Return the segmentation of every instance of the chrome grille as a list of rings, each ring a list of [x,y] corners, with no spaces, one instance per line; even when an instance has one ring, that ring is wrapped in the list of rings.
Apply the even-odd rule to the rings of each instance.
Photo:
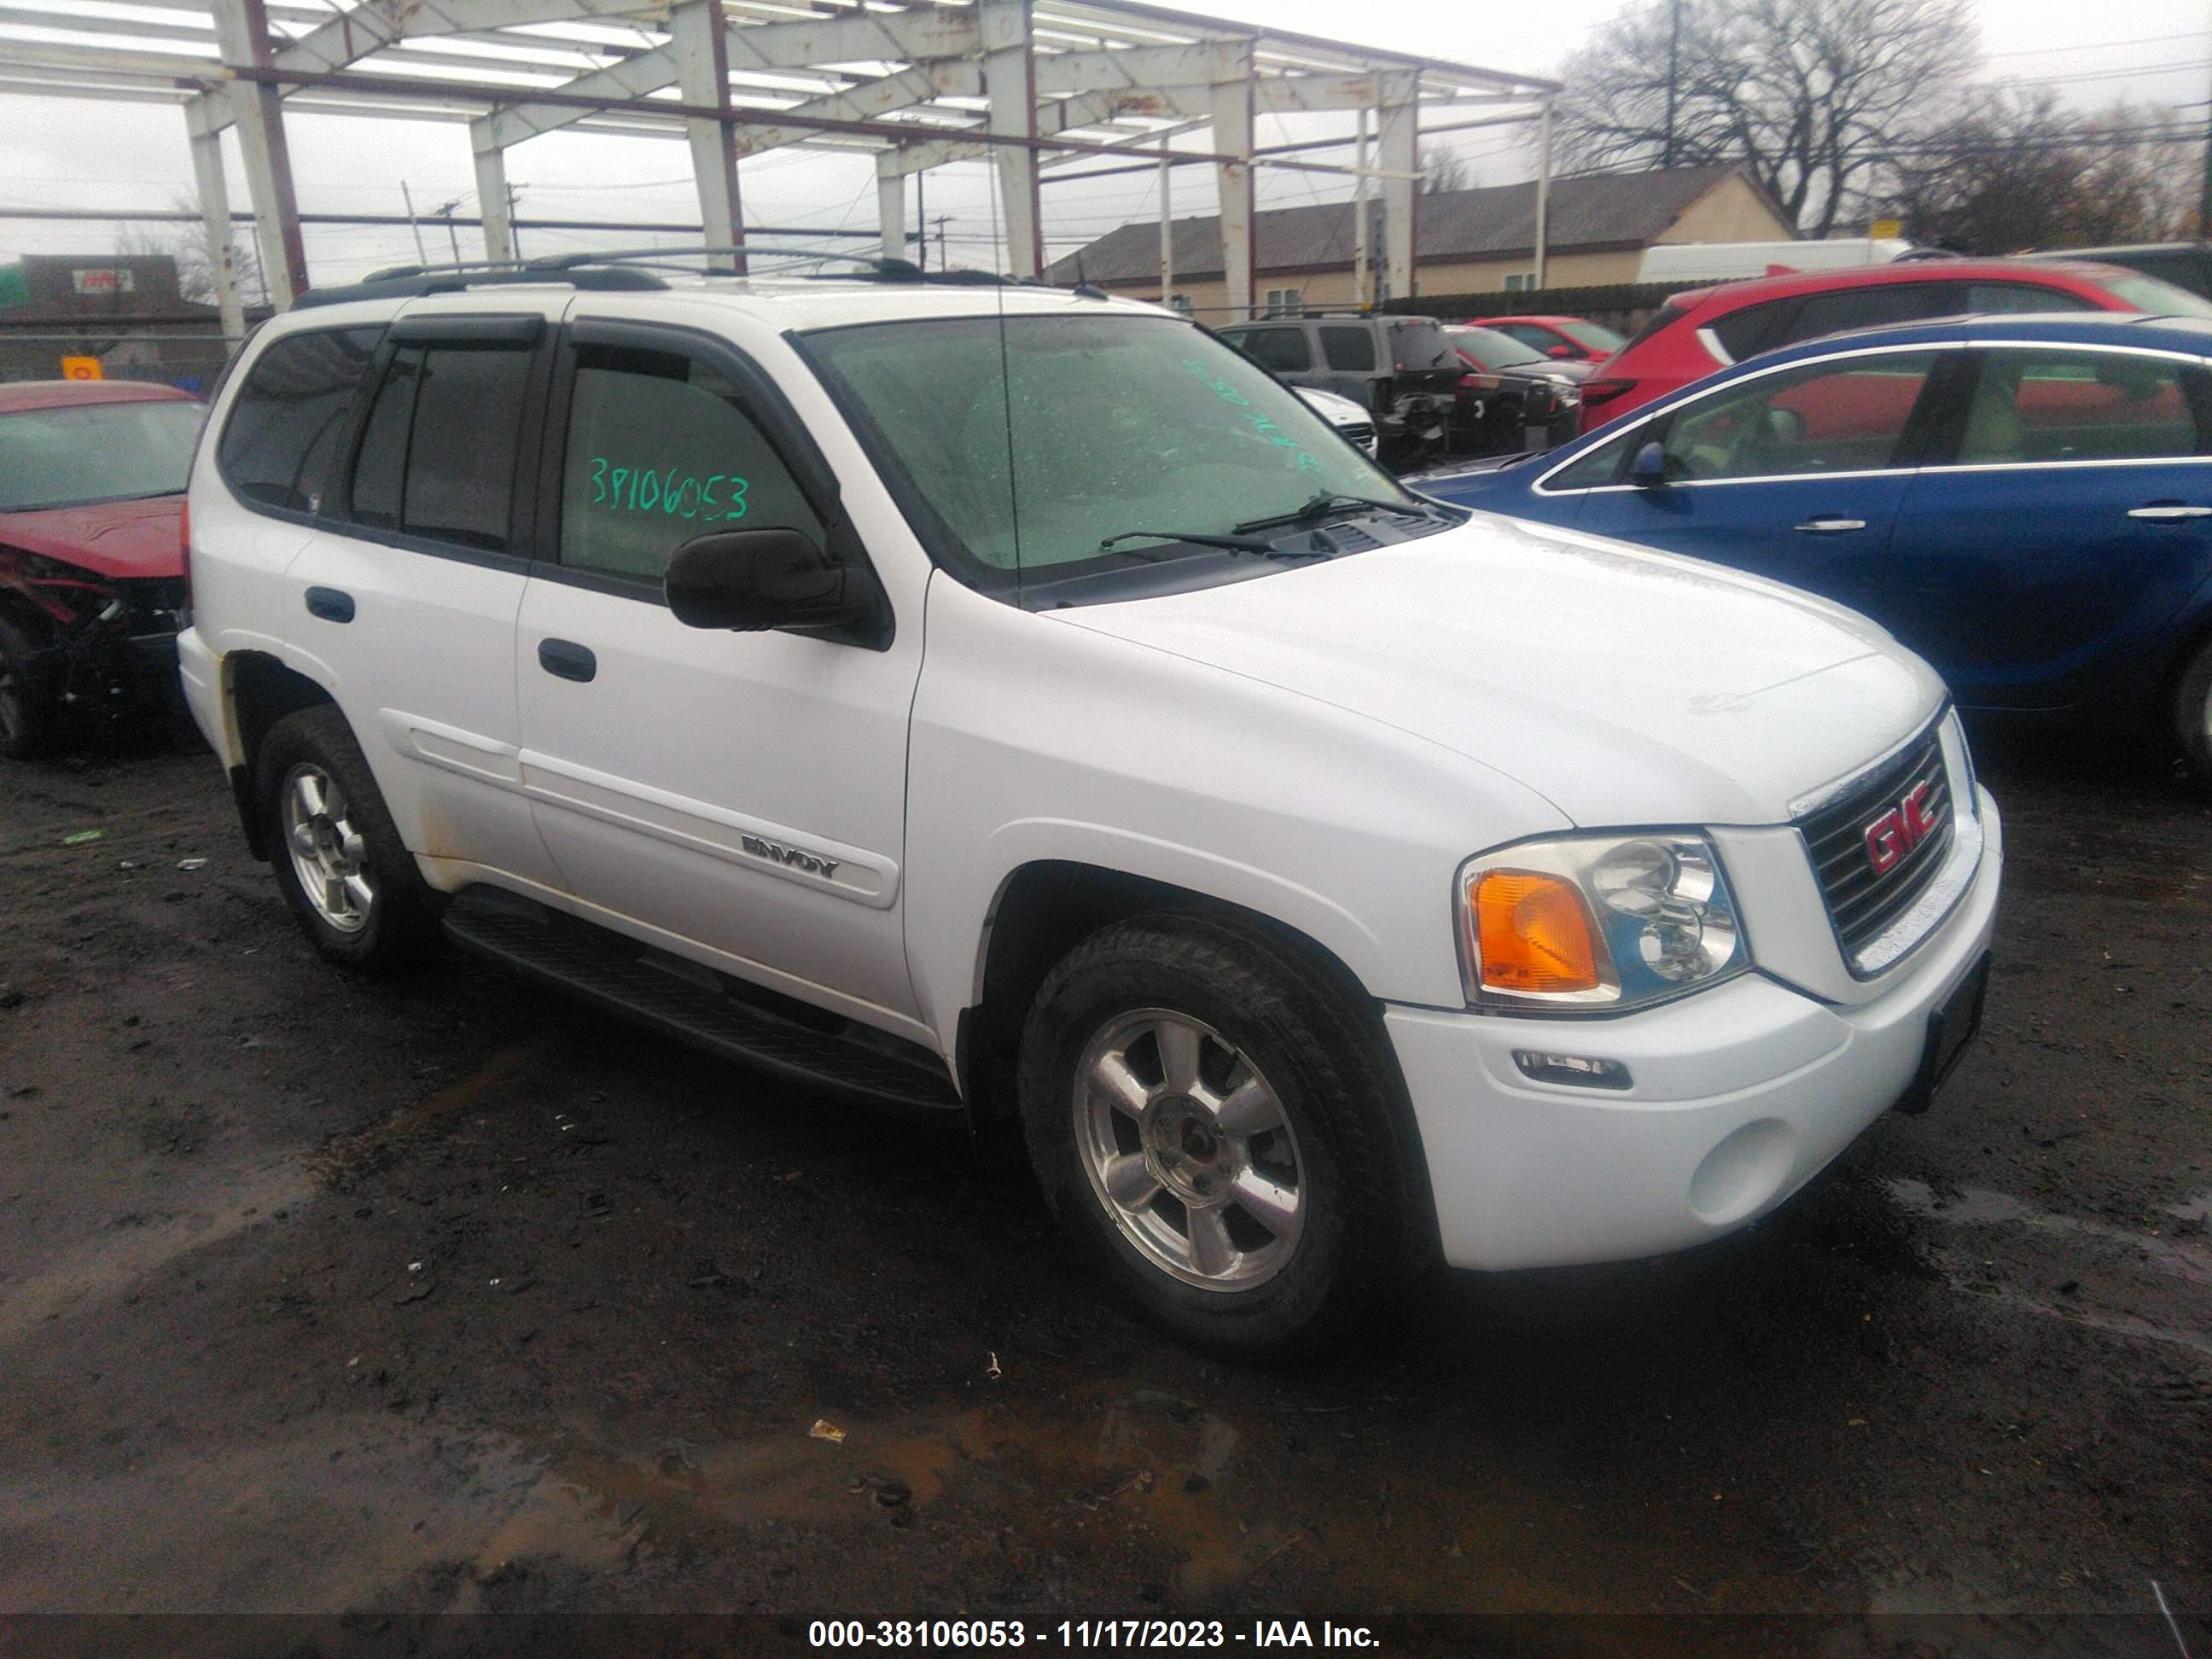
[[[1940,872],[1955,836],[1954,813],[1937,726],[1852,785],[1843,796],[1797,820],[1834,927],[1847,956],[1855,957],[1911,907]],[[1881,824],[1917,789],[1924,788],[1922,805],[1935,825],[1917,843],[1901,848],[1887,868],[1878,867],[1875,844]]]

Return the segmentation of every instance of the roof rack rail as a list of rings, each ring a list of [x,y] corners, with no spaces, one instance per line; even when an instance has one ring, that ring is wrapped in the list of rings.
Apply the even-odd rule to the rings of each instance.
[[[742,240],[735,244],[573,252],[520,260],[411,264],[379,269],[357,283],[309,290],[295,303],[299,307],[334,305],[359,300],[404,298],[466,290],[471,287],[526,283],[560,283],[590,291],[664,290],[668,285],[653,270],[695,273],[697,263],[740,253],[866,267],[858,272],[805,273],[807,280],[870,280],[887,283],[999,286],[1030,285],[994,272],[975,270],[928,271],[905,259]]]

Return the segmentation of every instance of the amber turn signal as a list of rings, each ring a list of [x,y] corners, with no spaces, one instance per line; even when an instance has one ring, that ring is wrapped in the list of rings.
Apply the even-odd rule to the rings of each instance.
[[[1581,893],[1572,883],[1557,877],[1527,871],[1494,870],[1482,874],[1472,896],[1481,983],[1487,989],[1522,993],[1553,994],[1597,990],[1601,985],[1595,930]]]

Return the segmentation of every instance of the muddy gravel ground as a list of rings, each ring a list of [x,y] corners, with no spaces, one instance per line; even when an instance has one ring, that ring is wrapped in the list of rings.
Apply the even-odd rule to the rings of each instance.
[[[1440,1276],[1355,1353],[1296,1375],[1226,1364],[1182,1350],[1093,1294],[1004,1151],[763,1081],[464,957],[399,983],[352,979],[313,959],[238,836],[221,773],[205,753],[114,756],[0,772],[0,1613],[342,1613],[332,1643],[424,1640],[422,1613],[770,1613],[795,1642],[806,1616],[1215,1617],[1621,1614],[1482,1627],[1512,1651],[2212,1651],[2212,811],[2124,754],[1991,741],[1984,767],[2008,815],[2009,883],[1984,1038],[1926,1118],[1887,1118],[1781,1212],[1735,1237],[1664,1261],[1498,1278]],[[0,1652],[131,1627],[0,1623]],[[196,1627],[216,1649],[248,1641],[240,1625]]]

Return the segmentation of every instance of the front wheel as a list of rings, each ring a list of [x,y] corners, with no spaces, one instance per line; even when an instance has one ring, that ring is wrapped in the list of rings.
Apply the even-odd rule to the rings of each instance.
[[[1287,944],[1263,928],[1219,917],[1160,914],[1112,926],[1079,945],[1048,975],[1029,1017],[1021,1049],[1020,1095],[1030,1154],[1048,1200],[1085,1252],[1146,1315],[1182,1336],[1223,1350],[1249,1353],[1317,1348],[1389,1297],[1419,1262],[1425,1206],[1380,1037],[1354,1003]]]
[[[35,758],[52,749],[58,732],[62,707],[46,676],[39,672],[40,652],[33,636],[15,619],[0,613],[0,757],[18,760]]]

